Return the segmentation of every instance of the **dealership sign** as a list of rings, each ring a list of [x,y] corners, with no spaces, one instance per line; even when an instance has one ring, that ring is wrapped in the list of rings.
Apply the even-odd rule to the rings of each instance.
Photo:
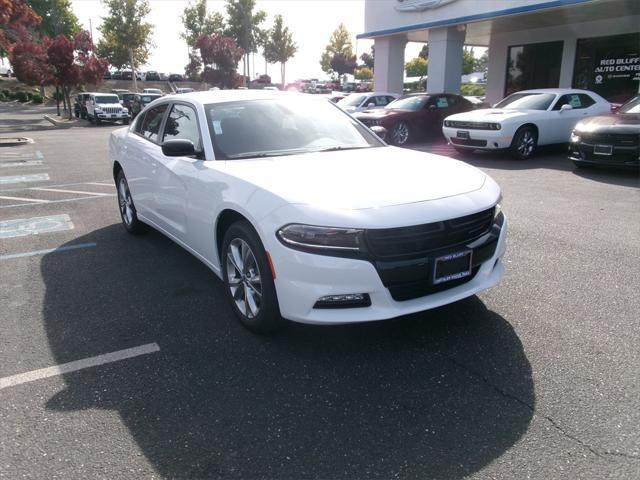
[[[396,10],[402,12],[420,12],[425,10],[438,8],[447,4],[451,3],[457,0],[398,0],[398,5],[394,6]]]
[[[618,78],[632,78],[637,81],[640,77],[640,56],[633,56],[635,57],[613,58],[607,58],[601,59],[599,64],[595,68],[594,73],[596,74],[595,79],[595,84],[602,84],[605,78],[607,79]]]

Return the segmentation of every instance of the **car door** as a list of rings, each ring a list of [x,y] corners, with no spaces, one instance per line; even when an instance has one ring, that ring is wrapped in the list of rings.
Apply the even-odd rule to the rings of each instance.
[[[440,132],[443,119],[447,116],[446,113],[449,108],[449,102],[446,95],[432,95],[426,105],[422,117],[423,121],[422,131],[430,133],[436,132]]]
[[[159,221],[162,228],[175,237],[189,245],[188,232],[188,204],[189,184],[198,180],[199,172],[202,168],[202,157],[167,157],[160,152],[153,180],[154,188],[154,214]],[[194,106],[185,102],[174,102],[171,107],[166,120],[162,137],[162,142],[173,139],[184,139],[192,141],[197,151],[203,151],[202,137],[199,127],[198,117]]]
[[[168,108],[168,104],[164,103],[153,108],[138,118],[127,136],[126,149],[127,162],[124,166],[127,179],[138,212],[153,222],[157,221],[154,212],[153,178],[157,167],[157,159],[161,154],[161,149],[159,145],[159,139],[160,130]]]
[[[539,143],[549,144],[556,143],[567,143],[571,133],[577,122],[584,117],[589,115],[591,111],[589,107],[595,103],[592,98],[577,92],[572,92],[559,97],[556,102],[551,108],[548,126],[549,128],[545,128],[545,137],[539,139]],[[561,108],[565,105],[569,105],[571,109]]]

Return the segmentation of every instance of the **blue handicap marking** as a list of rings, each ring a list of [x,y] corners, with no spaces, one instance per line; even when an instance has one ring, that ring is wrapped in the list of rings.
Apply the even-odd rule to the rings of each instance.
[[[0,176],[0,185],[18,183],[32,182],[41,181],[46,181],[50,179],[48,174],[43,173],[41,174],[20,175],[12,176]]]
[[[74,228],[70,218],[66,213],[61,215],[57,215],[38,217],[17,219],[0,221],[0,239],[32,235],[69,230]]]

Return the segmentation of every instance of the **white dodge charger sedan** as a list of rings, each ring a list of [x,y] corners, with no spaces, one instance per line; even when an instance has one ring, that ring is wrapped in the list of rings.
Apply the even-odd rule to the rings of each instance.
[[[506,229],[499,186],[481,170],[449,158],[388,146],[367,128],[330,102],[295,93],[238,90],[194,93],[164,97],[149,104],[130,126],[111,133],[110,153],[122,220],[129,233],[139,233],[149,224],[195,255],[221,278],[238,319],[252,331],[263,332],[277,328],[284,318],[304,323],[333,324],[386,319],[425,310],[460,300],[497,284],[503,276]]]
[[[539,145],[557,144],[569,142],[571,132],[578,121],[588,116],[607,114],[611,112],[611,104],[594,92],[574,89],[540,89],[522,91],[511,94],[492,108],[475,110],[449,116],[443,122],[443,133],[446,138],[458,151],[469,152],[476,150],[495,150],[508,149],[515,158],[526,159],[533,155]]]

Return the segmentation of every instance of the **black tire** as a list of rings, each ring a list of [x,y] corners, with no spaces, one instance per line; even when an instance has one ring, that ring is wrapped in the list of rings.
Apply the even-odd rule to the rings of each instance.
[[[220,253],[222,272],[226,295],[237,317],[244,327],[255,333],[263,334],[273,332],[282,327],[284,323],[280,313],[274,281],[268,259],[261,241],[253,227],[246,221],[238,221],[230,226],[225,232]],[[229,254],[233,258],[232,244],[235,249],[243,243],[249,248],[255,261],[251,261],[248,255],[242,259],[242,265],[235,267],[236,263],[229,259]],[[253,298],[253,305],[256,305],[255,298],[259,300],[256,313],[251,314],[251,302],[248,301],[249,295]],[[250,265],[257,265],[259,285],[251,281],[251,274],[255,275],[255,268]],[[231,284],[231,277],[236,277],[239,282],[235,285]],[[230,276],[228,272],[229,266],[233,269]],[[234,298],[234,288],[237,293]],[[260,295],[256,296],[259,289]]]
[[[102,122],[100,118],[96,117],[94,117],[95,122],[96,126],[102,125],[101,124]]]
[[[411,129],[408,123],[402,120],[400,120],[394,124],[387,136],[387,137],[392,144],[399,146],[405,146],[411,141],[412,137]]]
[[[80,117],[80,113],[79,112],[75,112],[75,117],[78,118]]]
[[[512,156],[519,160],[525,160],[530,158],[537,151],[537,132],[532,126],[522,126],[516,131],[509,149]]]
[[[80,115],[82,119],[87,119],[87,114],[83,112],[82,111]]]
[[[123,171],[121,169],[116,176],[116,184],[118,203],[120,213],[123,224],[128,233],[133,234],[140,234],[145,232],[149,229],[145,224],[138,219],[134,203],[130,193],[127,181]],[[127,211],[127,205],[131,209]]]

